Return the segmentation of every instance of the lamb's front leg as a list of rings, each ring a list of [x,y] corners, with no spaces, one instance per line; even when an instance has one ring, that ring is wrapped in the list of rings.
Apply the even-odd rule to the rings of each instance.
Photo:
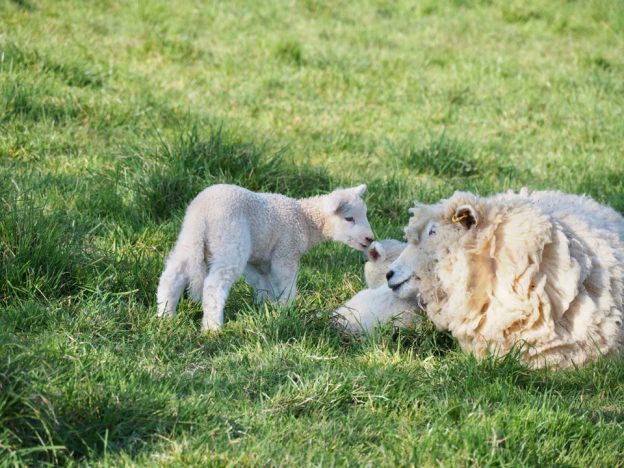
[[[272,290],[271,292],[274,299],[277,299],[279,303],[283,305],[291,302],[296,297],[297,289],[296,284],[298,265],[298,261],[289,259],[281,259],[273,262],[272,261],[271,268],[270,278]]]
[[[265,275],[252,265],[248,264],[245,267],[243,274],[248,282],[252,287],[254,291],[254,301],[258,303],[271,298],[271,286],[269,276]]]

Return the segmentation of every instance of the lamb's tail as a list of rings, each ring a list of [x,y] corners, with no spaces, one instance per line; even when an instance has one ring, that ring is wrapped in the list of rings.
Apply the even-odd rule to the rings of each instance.
[[[182,229],[175,248],[177,255],[181,255],[184,259],[186,273],[188,277],[188,291],[191,298],[196,301],[201,301],[204,280],[207,273],[208,266],[206,257],[207,249],[205,244],[206,240],[206,229],[204,220],[188,218],[184,220]]]

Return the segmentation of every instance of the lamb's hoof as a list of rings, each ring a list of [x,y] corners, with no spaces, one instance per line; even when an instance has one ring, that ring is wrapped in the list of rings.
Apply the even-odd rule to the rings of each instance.
[[[218,332],[222,325],[213,321],[202,321],[202,327],[201,325],[202,332],[209,334],[214,334]]]

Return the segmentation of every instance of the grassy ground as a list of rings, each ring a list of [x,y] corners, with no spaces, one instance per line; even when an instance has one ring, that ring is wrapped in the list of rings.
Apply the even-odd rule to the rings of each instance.
[[[317,315],[331,311],[363,286],[361,256],[341,245],[321,245],[305,257],[299,279],[300,295],[294,307],[252,306],[250,289],[242,282],[236,285],[226,309],[226,326],[214,337],[199,332],[200,307],[183,299],[176,321],[155,320],[154,293],[162,262],[176,235],[185,204],[204,186],[222,180],[302,196],[364,181],[369,184],[370,218],[378,237],[400,237],[412,200],[433,201],[462,188],[487,194],[524,185],[587,193],[624,211],[624,3],[613,1],[393,1],[151,2],[0,1],[0,463],[5,464],[49,464],[382,465],[619,465],[624,457],[624,361],[602,361],[577,371],[529,371],[511,357],[479,363],[461,353],[451,338],[425,325],[398,333],[387,329],[361,341],[342,337]]]

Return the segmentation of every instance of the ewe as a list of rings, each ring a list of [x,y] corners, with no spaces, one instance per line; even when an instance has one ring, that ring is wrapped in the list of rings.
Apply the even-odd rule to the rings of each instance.
[[[255,193],[235,185],[214,185],[201,192],[189,205],[175,246],[170,253],[160,279],[157,294],[158,316],[173,316],[182,291],[187,285],[192,299],[202,301],[203,311],[202,330],[217,330],[223,325],[223,309],[232,284],[243,274],[253,288],[256,300],[275,299],[284,304],[293,299],[296,293],[296,277],[300,256],[310,248],[325,240],[339,241],[359,250],[365,250],[374,239],[366,214],[366,206],[361,197],[366,191],[366,185],[336,190],[326,195],[298,200],[277,194]]]
[[[408,245],[388,271],[388,284],[400,299],[421,301],[427,314],[437,327],[451,331],[464,350],[483,358],[488,353],[505,354],[515,346],[521,346],[521,356],[530,365],[536,367],[547,365],[562,367],[582,364],[599,356],[619,354],[624,346],[624,218],[612,209],[601,205],[587,197],[554,192],[529,192],[524,188],[518,195],[512,192],[484,198],[467,193],[457,193],[435,205],[415,205],[406,232]]]

